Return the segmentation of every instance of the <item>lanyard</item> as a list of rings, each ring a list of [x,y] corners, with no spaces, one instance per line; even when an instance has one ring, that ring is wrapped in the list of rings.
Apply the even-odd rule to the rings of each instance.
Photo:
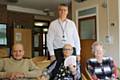
[[[63,35],[62,37],[65,38],[65,34],[64,33],[65,33],[66,25],[67,25],[67,21],[66,21],[64,29],[63,27],[59,20],[58,21],[58,22],[60,26],[63,33]]]

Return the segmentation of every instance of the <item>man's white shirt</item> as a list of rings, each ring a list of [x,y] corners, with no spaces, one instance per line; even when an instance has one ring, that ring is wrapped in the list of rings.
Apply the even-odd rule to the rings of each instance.
[[[68,19],[67,19],[63,22],[58,19],[57,19],[53,21],[52,21],[49,27],[49,29],[47,37],[47,43],[48,49],[50,53],[50,55],[54,55],[54,49],[63,48],[64,45],[67,44],[71,44],[72,46],[76,48],[76,55],[80,55],[80,41],[76,27],[74,22]],[[64,34],[64,39],[63,37]]]

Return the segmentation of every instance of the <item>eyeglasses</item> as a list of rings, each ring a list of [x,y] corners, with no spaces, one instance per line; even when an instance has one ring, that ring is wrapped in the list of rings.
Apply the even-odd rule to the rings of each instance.
[[[22,52],[24,50],[13,50],[13,52]]]
[[[67,48],[63,48],[63,51],[71,51],[72,49]]]

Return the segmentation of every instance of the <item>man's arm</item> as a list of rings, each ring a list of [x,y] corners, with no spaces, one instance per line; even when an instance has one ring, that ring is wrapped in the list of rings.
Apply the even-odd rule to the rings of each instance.
[[[81,76],[80,63],[79,62],[75,62],[77,63],[76,70],[75,79],[78,80],[82,77]]]
[[[78,32],[74,23],[73,24],[73,29],[74,31],[73,36],[75,48],[76,50],[77,60],[80,61],[80,52],[81,50],[80,45],[80,41],[79,37]]]
[[[52,73],[56,65],[57,61],[55,59],[47,68],[42,71],[42,73],[41,77],[43,78],[47,78],[47,80],[51,79],[49,78],[55,75],[52,74]]]
[[[4,59],[1,58],[0,61],[0,78],[6,78],[6,72],[3,72],[4,66],[5,62],[4,64]]]
[[[29,69],[29,71],[24,73],[26,79],[27,78],[35,78],[39,77],[42,73],[42,71],[36,66],[32,60],[33,59],[28,59]]]
[[[73,37],[76,50],[76,55],[79,55],[80,57],[80,49],[81,51],[80,45],[80,41],[79,37],[78,32],[74,23],[73,24],[73,31],[74,29]]]
[[[54,51],[53,44],[54,38],[54,34],[55,30],[54,32],[54,26],[52,22],[49,27],[49,28],[47,36],[47,45],[51,58],[52,62],[53,61],[55,60]]]
[[[112,72],[112,77],[116,79],[118,78],[118,74],[117,65],[116,65],[114,60],[110,57],[109,61],[110,59],[110,66],[111,66],[113,71]]]

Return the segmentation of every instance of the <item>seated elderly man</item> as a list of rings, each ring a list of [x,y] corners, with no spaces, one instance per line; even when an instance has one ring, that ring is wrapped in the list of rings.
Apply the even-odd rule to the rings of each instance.
[[[72,56],[73,51],[73,47],[69,44],[65,44],[63,48],[63,50],[64,58],[62,58],[58,61],[56,60],[54,61],[48,66],[46,71],[43,71],[43,75],[42,78],[47,77],[51,78],[48,80],[80,80],[81,76],[80,71],[80,65],[78,60],[77,62],[76,56]]]
[[[24,53],[24,49],[22,44],[18,43],[17,43],[13,46],[12,51],[12,56],[9,58],[4,58],[0,60],[0,79],[6,80],[4,79],[13,80],[29,80],[34,79],[40,76],[41,73],[38,67],[36,67],[36,66],[32,61],[31,59],[23,59]]]
[[[94,42],[92,45],[92,52],[94,53],[95,57],[96,58],[92,58],[87,61],[87,69],[91,76],[92,76],[93,80],[116,80],[117,77],[116,68],[112,58],[110,57],[104,57],[104,53],[103,46],[102,44],[98,42]]]

